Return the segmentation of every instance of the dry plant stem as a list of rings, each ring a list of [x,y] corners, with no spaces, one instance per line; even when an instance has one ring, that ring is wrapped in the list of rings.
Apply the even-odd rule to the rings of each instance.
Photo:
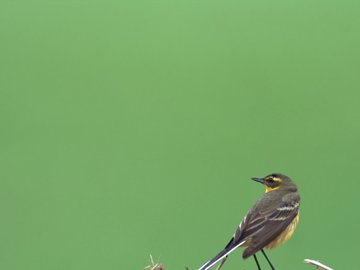
[[[159,263],[155,263],[153,259],[152,255],[150,255],[150,260],[151,264],[145,267],[144,270],[164,270],[164,266],[163,265]]]
[[[304,259],[304,262],[310,264],[314,265],[318,268],[316,269],[332,270],[333,270],[333,269],[323,264],[318,261],[310,259]]]
[[[308,259],[304,259],[304,262],[316,266],[317,269],[330,270],[334,270],[334,269],[316,260]],[[151,254],[150,257],[150,262],[151,264],[145,267],[144,270],[165,270],[164,266],[160,263],[156,263],[153,258]],[[216,269],[216,270],[220,270],[227,258],[226,256],[221,262]],[[254,256],[254,257],[259,270],[260,268],[259,264],[256,257],[257,256]],[[270,262],[268,261],[273,270],[274,269]],[[185,266],[185,270],[189,270],[189,268]],[[264,253],[264,255],[266,259],[266,255]]]
[[[220,270],[227,259],[227,255],[226,257],[224,257],[221,261],[220,265],[216,268],[216,270]]]

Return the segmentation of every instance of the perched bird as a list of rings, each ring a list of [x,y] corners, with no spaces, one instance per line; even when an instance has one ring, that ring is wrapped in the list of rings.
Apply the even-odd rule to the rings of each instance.
[[[199,268],[199,270],[206,270],[210,268],[215,264],[221,260],[220,266],[216,269],[220,269],[226,260],[229,254],[239,247],[246,247],[242,255],[243,259],[253,256],[259,270],[261,270],[256,254],[259,250],[264,255],[272,270],[276,270],[265,253],[264,248],[273,248],[286,241],[291,237],[299,221],[299,214],[300,198],[297,187],[288,176],[278,173],[274,173],[261,178],[253,177],[251,179],[265,185],[265,193],[263,197],[258,200],[245,216],[232,237],[230,241],[223,250],[212,259]]]

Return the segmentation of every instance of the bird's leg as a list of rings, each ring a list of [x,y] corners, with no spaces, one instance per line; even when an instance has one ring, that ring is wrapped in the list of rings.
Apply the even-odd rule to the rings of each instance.
[[[255,260],[256,264],[258,268],[258,270],[261,270],[260,265],[255,254],[253,254],[253,256]]]
[[[261,250],[262,254],[263,254],[270,266],[272,270],[275,270],[274,266],[272,264],[266,254],[264,250],[262,248]]]
[[[219,265],[216,269],[216,270],[220,270],[227,259],[227,255],[226,257],[224,257],[221,261]]]

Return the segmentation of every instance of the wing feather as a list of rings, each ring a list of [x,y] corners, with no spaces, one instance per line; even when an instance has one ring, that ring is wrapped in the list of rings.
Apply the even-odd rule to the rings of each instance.
[[[243,228],[241,235],[241,239],[247,239],[248,248],[244,251],[243,256],[244,259],[252,255],[258,251],[266,246],[280,235],[289,225],[294,219],[298,213],[299,204],[299,200],[291,200],[290,202],[286,201],[282,201],[277,207],[272,207],[267,209],[263,207],[259,208],[265,211],[257,211],[256,208],[249,212],[248,222]]]

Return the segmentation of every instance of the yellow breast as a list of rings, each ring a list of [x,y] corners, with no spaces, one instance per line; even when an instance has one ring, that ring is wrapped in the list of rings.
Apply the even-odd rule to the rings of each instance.
[[[274,248],[290,239],[294,232],[298,223],[299,219],[299,213],[294,219],[282,233],[274,240],[267,245],[266,248],[270,249]]]

